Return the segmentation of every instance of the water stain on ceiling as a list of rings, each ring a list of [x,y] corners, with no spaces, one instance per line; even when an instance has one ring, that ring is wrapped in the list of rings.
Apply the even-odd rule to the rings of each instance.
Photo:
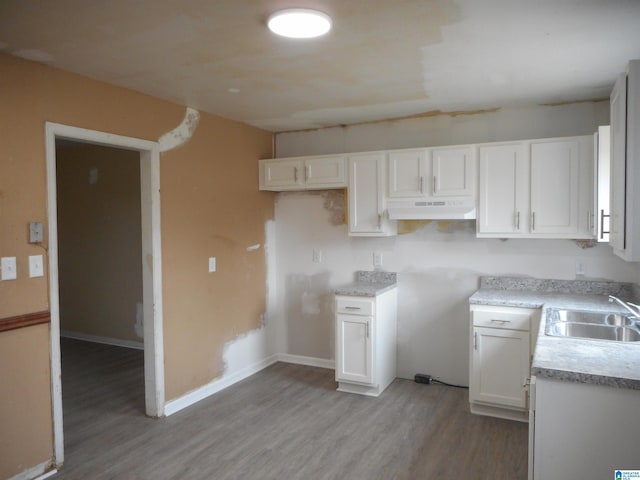
[[[549,104],[607,98],[614,80],[631,58],[640,58],[640,2],[633,0],[571,0],[559,1],[491,0],[213,0],[56,0],[3,0],[0,4],[0,51],[5,52],[273,131],[291,131],[422,115],[426,112],[463,112],[534,103]],[[317,8],[332,16],[334,28],[328,35],[314,40],[291,41],[271,34],[266,28],[266,19],[273,11],[286,7]]]

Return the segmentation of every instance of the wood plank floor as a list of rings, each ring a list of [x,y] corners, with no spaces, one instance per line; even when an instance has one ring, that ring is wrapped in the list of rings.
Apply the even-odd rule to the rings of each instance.
[[[124,479],[128,480],[273,479],[327,480],[332,479],[379,480],[454,479],[524,480],[527,476],[527,424],[471,415],[468,410],[468,390],[435,385],[425,385],[398,379],[377,399],[336,392],[332,370],[279,363],[171,417],[156,420],[144,417],[143,360],[141,351],[62,339],[64,424],[66,462],[55,479]]]

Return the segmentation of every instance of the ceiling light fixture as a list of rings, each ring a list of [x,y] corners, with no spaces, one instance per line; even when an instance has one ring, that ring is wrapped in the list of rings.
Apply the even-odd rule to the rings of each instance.
[[[321,36],[325,34],[331,29],[332,21],[330,17],[324,13],[316,10],[297,8],[291,8],[278,11],[272,14],[267,21],[268,28],[274,33],[278,35],[290,38],[312,38]]]

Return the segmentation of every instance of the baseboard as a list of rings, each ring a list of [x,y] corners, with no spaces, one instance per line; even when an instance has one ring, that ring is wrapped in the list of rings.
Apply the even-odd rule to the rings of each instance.
[[[52,460],[48,460],[31,468],[30,468],[14,476],[9,478],[9,480],[43,480],[52,476],[56,474],[58,470],[52,468]]]
[[[278,354],[278,361],[295,364],[317,367],[329,369],[335,369],[335,361],[333,360],[298,355],[286,354]]]
[[[220,391],[260,371],[278,361],[278,355],[272,355],[241,370],[235,373],[212,382],[194,390],[178,398],[165,403],[164,410],[165,416],[170,416]]]
[[[61,330],[60,336],[62,337],[85,341],[116,346],[144,350],[144,343],[136,341],[118,339],[116,338],[100,336],[75,331]]]

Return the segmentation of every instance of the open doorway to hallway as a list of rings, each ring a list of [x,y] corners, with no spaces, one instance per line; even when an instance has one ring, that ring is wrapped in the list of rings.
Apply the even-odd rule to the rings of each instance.
[[[142,382],[144,390],[144,412],[148,417],[164,416],[164,359],[162,325],[162,265],[160,223],[160,196],[159,143],[150,141],[48,122],[45,126],[47,169],[49,288],[51,319],[50,335],[54,439],[54,465],[59,466],[64,463],[64,447],[61,345],[61,312],[58,220],[57,143],[74,142],[89,145],[119,148],[133,152],[137,161],[133,161],[139,170],[138,185],[138,202],[140,208],[137,225],[141,247],[140,261],[137,268],[142,271],[142,331],[144,349],[143,354],[144,373]],[[89,170],[89,176],[83,181],[89,185],[99,184],[100,171]],[[96,333],[84,333],[84,340],[111,338],[103,331]],[[136,320],[133,327],[134,333],[140,334],[139,307],[136,301]],[[138,340],[126,340],[128,347],[140,345]],[[101,250],[94,256],[112,258]],[[81,261],[74,271],[79,272],[85,267]],[[77,203],[83,201],[75,199],[75,208],[85,208]],[[73,332],[74,324],[68,324],[67,332]],[[101,225],[107,221],[103,217],[102,221],[94,222]],[[88,378],[96,378],[90,374]]]

